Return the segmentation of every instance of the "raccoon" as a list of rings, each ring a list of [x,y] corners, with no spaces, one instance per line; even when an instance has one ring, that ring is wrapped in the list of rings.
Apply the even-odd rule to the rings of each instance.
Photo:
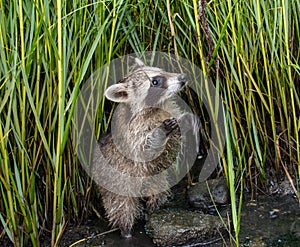
[[[118,83],[108,87],[105,93],[106,98],[118,104],[117,110],[114,114],[116,118],[113,122],[114,126],[110,127],[115,130],[114,137],[111,132],[99,138],[99,148],[110,166],[124,174],[136,177],[146,177],[156,175],[170,166],[176,159],[180,150],[181,142],[181,135],[179,123],[184,116],[182,111],[172,98],[178,92],[187,84],[187,74],[171,73],[167,72],[159,68],[147,66],[137,59],[138,68],[128,75]],[[142,185],[142,189],[147,192],[147,196],[142,197],[130,196],[130,186],[128,186],[128,195],[121,195],[110,191],[100,186],[99,187],[107,217],[112,227],[119,227],[122,236],[126,238],[130,238],[133,225],[136,219],[140,218],[143,214],[145,209],[148,213],[151,213],[166,201],[169,194],[169,187],[167,175],[158,178],[154,183]],[[116,188],[127,187],[117,179],[110,181]],[[96,169],[94,174],[103,174],[104,170],[100,168]],[[99,161],[94,160],[95,167]],[[164,192],[161,188],[165,188]]]

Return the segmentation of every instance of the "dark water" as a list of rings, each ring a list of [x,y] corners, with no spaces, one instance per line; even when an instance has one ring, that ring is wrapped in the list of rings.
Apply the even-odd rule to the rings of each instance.
[[[262,195],[257,197],[255,201],[251,201],[245,197],[242,213],[240,236],[241,242],[245,243],[244,246],[300,246],[300,210],[298,202],[291,196],[278,197]]]
[[[240,233],[240,242],[241,246],[250,246],[255,247],[262,246],[277,247],[300,246],[300,211],[298,203],[292,196],[278,197],[262,195],[257,197],[255,201],[252,201],[246,196],[243,201],[242,215]],[[119,231],[115,231],[104,236],[98,236],[76,244],[75,247],[84,246],[108,246],[131,247],[150,247],[154,246],[150,238],[145,234],[144,227],[144,222],[140,222],[135,225],[134,234],[134,238],[130,240],[121,239]],[[77,241],[93,235],[95,236],[100,233],[109,230],[102,221],[96,219],[88,222],[87,225],[78,227],[70,227],[65,233],[62,239],[60,246],[69,246]],[[224,240],[210,244],[206,243],[206,245],[199,244],[198,246],[234,246],[234,241],[230,241],[226,236]],[[228,207],[222,214],[226,213],[230,214],[230,207]],[[181,197],[176,196],[176,200]]]
[[[259,195],[253,200],[245,193],[243,200],[239,238],[240,246],[247,247],[300,247],[300,209],[297,200],[290,195],[286,196],[277,196]],[[69,225],[63,235],[59,245],[63,247],[67,246],[86,247],[100,246],[109,247],[151,247],[155,246],[152,241],[146,234],[144,228],[145,222],[141,221],[134,225],[133,239],[127,240],[120,238],[120,232],[117,230],[110,233],[102,234],[110,230],[105,221],[95,217],[79,225]],[[170,208],[189,208],[186,198],[185,185],[181,187],[174,188],[174,196],[170,203],[166,203],[165,207]],[[224,239],[213,243],[200,243],[194,246],[206,246],[210,247],[227,246],[235,246],[233,237],[224,236]],[[229,205],[220,211],[221,215],[230,219],[231,209]],[[8,240],[4,242],[0,242],[0,246],[12,246]],[[46,238],[42,245],[44,247],[50,246],[50,241]],[[231,223],[231,234],[233,235],[233,227]]]

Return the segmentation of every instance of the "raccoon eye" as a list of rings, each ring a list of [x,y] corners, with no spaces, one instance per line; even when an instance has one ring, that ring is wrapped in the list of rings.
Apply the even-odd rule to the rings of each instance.
[[[153,85],[156,86],[157,86],[159,82],[157,81],[159,80],[154,79],[152,82]]]
[[[154,77],[152,81],[152,85],[155,87],[162,86],[163,82],[164,84],[165,78],[163,77],[158,76],[160,77]]]

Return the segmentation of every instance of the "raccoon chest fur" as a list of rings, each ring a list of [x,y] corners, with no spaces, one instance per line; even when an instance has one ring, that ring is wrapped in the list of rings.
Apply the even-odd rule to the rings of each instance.
[[[115,125],[112,132],[105,139],[100,140],[100,147],[102,152],[109,161],[110,164],[121,172],[129,174],[133,176],[145,176],[154,175],[169,167],[175,160],[180,148],[180,131],[178,130],[165,138],[165,136],[155,136],[154,140],[150,140],[149,136],[153,133],[153,131],[161,126],[165,120],[171,118],[171,114],[163,109],[157,108],[148,108],[139,112],[138,114],[133,115],[128,111],[128,107],[125,105],[120,105],[116,114],[118,115],[115,120]],[[157,132],[157,135],[166,135],[162,132]],[[152,143],[156,140],[163,143]]]

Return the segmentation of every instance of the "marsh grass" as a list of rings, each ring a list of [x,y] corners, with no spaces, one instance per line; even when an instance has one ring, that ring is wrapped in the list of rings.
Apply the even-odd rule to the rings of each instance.
[[[299,58],[299,22],[300,2],[295,0],[209,1],[206,6],[206,18],[215,49],[211,52],[198,16],[198,1],[115,1],[69,1],[59,0],[50,2],[21,0],[7,1],[0,0],[0,98],[0,161],[0,218],[2,225],[0,237],[6,236],[17,246],[40,246],[42,238],[50,237],[52,246],[57,245],[67,223],[71,221],[79,222],[86,217],[91,204],[96,200],[91,181],[81,170],[75,155],[70,132],[72,115],[75,103],[81,84],[95,71],[113,58],[134,52],[155,51],[172,52],[190,60],[201,68],[205,75],[209,74],[222,93],[225,105],[226,129],[226,151],[222,160],[223,172],[227,178],[233,203],[245,186],[254,192],[265,189],[268,181],[287,177],[296,189],[300,170],[299,117]],[[232,219],[235,232],[234,237],[238,246],[238,239],[241,204],[232,203]],[[106,128],[105,120],[110,116],[105,116],[103,105],[99,114],[97,134],[101,133]]]

